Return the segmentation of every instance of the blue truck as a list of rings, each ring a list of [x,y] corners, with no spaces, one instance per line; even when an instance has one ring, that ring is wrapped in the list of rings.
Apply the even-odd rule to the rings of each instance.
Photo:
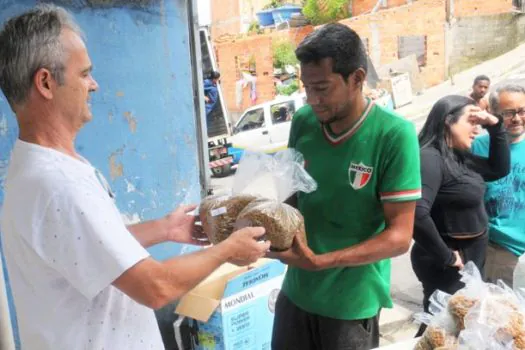
[[[206,34],[199,27],[195,0],[55,0],[50,2],[64,7],[71,11],[84,31],[89,52],[95,68],[93,73],[101,88],[92,97],[93,120],[81,132],[76,142],[77,150],[97,167],[109,181],[115,194],[118,207],[127,221],[148,220],[165,215],[182,203],[197,203],[207,193],[210,168],[210,154],[206,119],[204,115],[203,78],[206,68],[202,61],[203,56],[201,36]],[[0,261],[0,349],[20,349],[16,317],[3,252]],[[16,120],[4,96],[0,92],[0,209],[4,198],[3,183],[11,151],[18,134]],[[176,349],[173,335],[174,305],[157,312],[157,317],[167,349]],[[42,0],[5,0],[0,2],[0,23],[36,5]],[[177,244],[163,244],[151,247],[150,252],[155,258],[162,260],[192,251],[198,248]],[[221,143],[219,136],[228,134],[228,125],[225,116],[214,136],[217,144]],[[0,239],[0,252],[4,249]]]

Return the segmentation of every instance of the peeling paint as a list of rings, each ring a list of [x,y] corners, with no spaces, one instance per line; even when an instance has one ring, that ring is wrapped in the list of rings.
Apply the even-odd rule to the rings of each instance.
[[[125,182],[127,187],[127,193],[136,192],[136,188],[131,182],[126,179],[125,178]]]
[[[135,116],[130,112],[126,111],[128,112],[124,112],[124,116],[126,120],[127,121],[131,132],[134,133],[136,132],[137,125],[137,121]]]
[[[124,224],[126,225],[130,225],[135,224],[141,222],[141,219],[139,214],[137,213],[123,213],[121,214]]]
[[[121,155],[122,151],[118,151],[112,153],[109,158],[109,166],[111,179],[114,180],[119,177],[123,176],[123,164],[117,161],[117,156]]]
[[[7,118],[4,116],[6,115],[2,115],[0,119],[0,136],[6,136],[8,131],[8,129]]]
[[[110,111],[108,114],[108,119],[111,124],[113,122],[113,118],[114,116],[112,112]]]
[[[123,91],[117,91],[116,94],[117,97],[124,97],[124,95],[125,95]]]

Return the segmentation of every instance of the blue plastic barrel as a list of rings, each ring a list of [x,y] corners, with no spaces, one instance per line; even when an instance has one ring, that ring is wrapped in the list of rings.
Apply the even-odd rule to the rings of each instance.
[[[274,18],[272,12],[274,11],[270,10],[264,10],[262,11],[261,11],[256,14],[259,22],[259,25],[264,27],[274,25]]]

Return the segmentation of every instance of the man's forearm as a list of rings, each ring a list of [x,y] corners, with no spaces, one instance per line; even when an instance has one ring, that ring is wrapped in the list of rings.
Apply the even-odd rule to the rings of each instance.
[[[166,241],[167,233],[164,223],[163,219],[159,219],[157,220],[153,220],[131,225],[127,226],[127,228],[143,247],[147,248],[156,244],[158,244]]]
[[[403,254],[409,250],[411,240],[411,236],[401,232],[397,232],[392,229],[387,229],[378,235],[361,243],[344,249],[316,256],[316,266],[320,269],[353,266],[360,266],[376,262],[385,259],[394,257]]]
[[[180,256],[163,262],[166,273],[162,282],[164,289],[164,294],[168,296],[162,301],[164,305],[180,298],[195,287],[218,268],[222,265],[227,262],[230,257],[226,245],[222,244],[221,244],[190,254]]]
[[[161,262],[148,258],[138,263],[125,272],[114,282],[115,286],[136,301],[153,309],[161,308],[180,298],[196,286],[219,267],[230,259],[230,250],[226,241],[214,246],[191,254],[183,255]]]

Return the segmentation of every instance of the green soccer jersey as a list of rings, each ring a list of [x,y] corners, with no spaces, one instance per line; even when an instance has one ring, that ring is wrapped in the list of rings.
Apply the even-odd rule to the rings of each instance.
[[[306,171],[318,182],[318,190],[310,194],[298,193],[298,206],[305,219],[308,245],[316,254],[322,254],[356,245],[382,232],[385,226],[382,202],[416,201],[421,195],[419,148],[414,125],[393,113],[368,101],[366,110],[354,126],[342,135],[336,135],[328,128],[320,124],[310,106],[303,107],[295,115],[292,122],[289,145],[304,154]],[[334,268],[320,271],[308,271],[289,266],[283,286],[283,291],[298,307],[311,313],[336,319],[353,320],[374,317],[380,308],[393,306],[390,296],[390,259],[362,266]]]

